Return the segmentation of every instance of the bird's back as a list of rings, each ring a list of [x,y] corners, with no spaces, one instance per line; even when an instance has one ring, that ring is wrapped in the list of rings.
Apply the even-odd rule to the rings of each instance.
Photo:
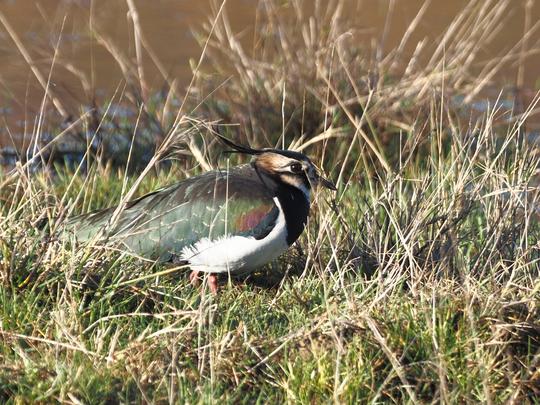
[[[74,217],[66,221],[63,234],[74,238],[78,241],[89,241],[100,232],[107,242],[127,251],[154,260],[168,261],[175,255],[181,255],[184,250],[202,240],[213,240],[235,236],[242,236],[261,239],[270,233],[279,215],[279,210],[275,203],[272,189],[255,171],[251,165],[244,165],[225,171],[213,171],[188,179],[146,195],[128,203],[113,224],[111,220],[116,207]]]

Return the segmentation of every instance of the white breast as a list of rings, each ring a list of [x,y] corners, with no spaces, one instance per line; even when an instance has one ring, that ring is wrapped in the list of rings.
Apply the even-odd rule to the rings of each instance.
[[[240,274],[250,272],[272,261],[288,249],[287,238],[287,230],[285,218],[282,208],[277,198],[273,200],[280,211],[274,227],[266,237],[258,240],[252,237],[234,236],[220,238],[212,240],[208,238],[204,238],[192,245],[184,248],[181,255],[182,259],[188,261],[192,270],[206,272]]]

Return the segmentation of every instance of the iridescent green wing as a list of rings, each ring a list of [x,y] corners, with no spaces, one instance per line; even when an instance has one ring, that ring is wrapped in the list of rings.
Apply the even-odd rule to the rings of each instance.
[[[171,256],[180,254],[183,248],[193,244],[203,238],[216,239],[236,235],[250,236],[259,239],[265,237],[272,229],[278,216],[279,211],[265,185],[246,167],[228,172],[210,172],[145,196],[128,204],[115,225],[108,233],[110,241],[135,254],[154,259],[170,260]],[[110,208],[103,211],[75,218],[72,225],[78,240],[86,240],[107,224],[115,208]]]

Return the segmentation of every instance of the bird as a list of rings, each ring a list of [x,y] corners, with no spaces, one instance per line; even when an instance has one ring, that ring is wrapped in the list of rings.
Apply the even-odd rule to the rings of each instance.
[[[222,169],[213,170],[178,182],[150,193],[128,202],[118,216],[113,219],[117,207],[111,207],[65,219],[63,233],[76,243],[89,242],[100,232],[107,243],[140,257],[156,261],[187,265],[191,271],[189,278],[194,285],[202,273],[207,273],[208,285],[211,292],[216,294],[218,289],[218,275],[225,274],[236,277],[248,274],[275,260],[291,246],[301,235],[307,223],[314,188],[321,186],[336,191],[335,185],[321,175],[308,156],[300,152],[284,149],[266,148],[258,149],[236,143],[220,134],[216,134],[225,145],[231,148],[228,152],[252,156],[249,163]]]

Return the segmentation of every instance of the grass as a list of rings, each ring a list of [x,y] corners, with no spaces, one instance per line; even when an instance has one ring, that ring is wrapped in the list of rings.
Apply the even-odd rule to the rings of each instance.
[[[336,40],[351,31],[336,11],[315,10],[316,24],[328,28],[304,44],[292,32],[293,23],[307,30],[309,19],[294,8],[291,13],[268,1],[259,32],[264,45],[248,57],[229,30],[222,9],[203,38],[205,63],[196,68],[189,96],[175,117],[165,121],[174,93],[139,115],[131,135],[167,121],[149,164],[134,172],[127,150],[128,170],[107,164],[107,154],[88,143],[89,158],[79,170],[59,168],[56,174],[45,171],[31,174],[28,164],[0,177],[0,365],[0,402],[46,402],[307,403],[426,402],[465,403],[537,402],[540,391],[540,304],[537,148],[526,130],[538,99],[525,111],[505,111],[498,102],[482,114],[452,103],[458,95],[472,96],[484,80],[477,72],[492,72],[500,60],[480,64],[472,55],[488,40],[479,33],[497,22],[488,8],[468,6],[449,28],[444,64],[436,47],[430,59],[424,55],[400,73],[391,51],[387,58],[372,61],[361,58],[370,51],[336,45]],[[216,120],[243,123],[241,135],[235,127],[223,128],[229,135],[257,146],[284,143],[307,151],[340,186],[337,194],[317,193],[307,229],[296,245],[281,259],[250,279],[226,283],[217,297],[189,286],[186,270],[140,261],[102,247],[72,246],[48,239],[36,226],[46,216],[54,227],[56,218],[114,204],[226,162],[207,129]],[[103,106],[92,136],[106,136],[100,128],[114,119]],[[282,28],[280,41],[269,42],[271,27]],[[371,66],[377,67],[377,85],[369,84]],[[215,79],[231,75],[230,79],[216,85]],[[230,165],[243,159],[232,155]]]

